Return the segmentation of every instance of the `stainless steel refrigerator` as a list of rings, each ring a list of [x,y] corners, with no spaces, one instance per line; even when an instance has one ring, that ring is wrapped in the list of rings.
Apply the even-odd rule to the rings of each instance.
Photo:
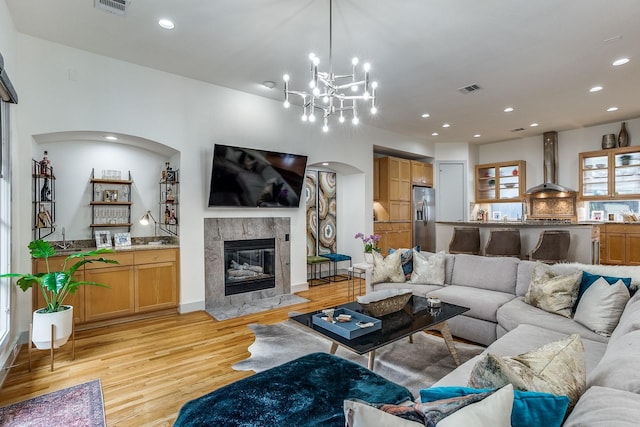
[[[413,186],[412,230],[413,234],[413,246],[420,245],[421,251],[435,252],[436,241],[435,240],[435,189],[427,187]]]

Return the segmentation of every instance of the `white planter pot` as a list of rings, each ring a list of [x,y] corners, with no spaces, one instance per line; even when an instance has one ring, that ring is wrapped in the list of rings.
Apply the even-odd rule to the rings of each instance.
[[[58,348],[67,342],[72,332],[73,324],[73,306],[62,306],[67,308],[66,310],[53,313],[39,313],[37,309],[33,314],[32,341],[37,348],[42,350],[51,348],[51,325],[55,324],[54,348]]]
[[[364,254],[365,262],[372,265],[374,264],[373,254],[365,252]]]

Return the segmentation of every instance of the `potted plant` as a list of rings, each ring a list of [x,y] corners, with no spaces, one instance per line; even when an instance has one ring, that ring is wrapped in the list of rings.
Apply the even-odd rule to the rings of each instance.
[[[18,277],[16,284],[24,291],[37,284],[44,297],[46,307],[33,311],[33,323],[32,340],[38,349],[47,349],[51,347],[51,324],[55,325],[54,349],[66,343],[72,331],[73,319],[73,307],[63,304],[66,298],[77,291],[80,286],[85,285],[109,287],[103,284],[92,282],[75,280],[74,275],[78,268],[88,263],[98,262],[118,264],[118,261],[102,258],[85,258],[113,252],[113,250],[104,248],[90,251],[74,253],[66,257],[61,271],[51,271],[48,258],[56,255],[56,251],[49,241],[36,240],[29,243],[28,247],[33,258],[45,259],[47,273],[27,274],[11,273],[1,274],[0,277]],[[73,262],[72,266],[66,267]]]
[[[381,248],[378,246],[381,236],[377,234],[374,234],[367,237],[362,233],[357,233],[355,236],[356,239],[361,239],[364,245],[365,261],[370,264],[373,264],[373,257],[372,252],[375,251],[379,253],[381,252]]]

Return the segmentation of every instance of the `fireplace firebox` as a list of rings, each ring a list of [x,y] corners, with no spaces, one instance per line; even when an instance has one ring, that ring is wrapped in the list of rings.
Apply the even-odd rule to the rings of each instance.
[[[225,296],[272,288],[275,288],[275,238],[255,239],[224,241],[225,279]]]

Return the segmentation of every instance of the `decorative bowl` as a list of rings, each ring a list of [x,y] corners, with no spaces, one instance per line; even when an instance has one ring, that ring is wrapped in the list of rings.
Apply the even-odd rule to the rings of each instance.
[[[411,289],[387,289],[385,290],[372,292],[372,293],[357,297],[357,301],[363,308],[366,314],[375,317],[379,317],[402,310],[409,300],[410,300],[413,293]]]
[[[513,188],[515,185],[515,183],[506,183],[504,184],[506,188]]]
[[[590,164],[586,164],[584,167],[588,169],[591,169],[595,166],[591,164]]]
[[[605,168],[606,166],[606,164],[596,164],[596,167],[599,168]]]

